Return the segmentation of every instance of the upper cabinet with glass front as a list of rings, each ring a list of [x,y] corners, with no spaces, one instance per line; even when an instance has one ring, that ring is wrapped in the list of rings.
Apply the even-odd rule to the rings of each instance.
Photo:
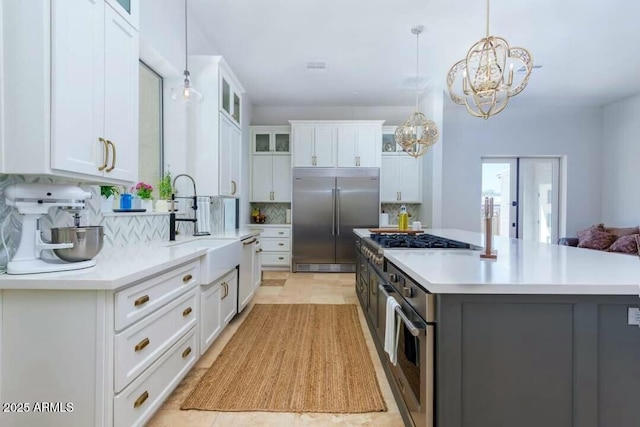
[[[252,126],[252,138],[253,154],[290,154],[290,126]]]
[[[226,63],[221,63],[220,76],[220,111],[224,114],[236,124],[241,127],[242,121],[241,113],[242,105],[242,94],[244,90],[235,76],[230,69],[226,67]]]
[[[139,30],[139,21],[140,7],[139,0],[105,0],[108,4],[134,28]]]

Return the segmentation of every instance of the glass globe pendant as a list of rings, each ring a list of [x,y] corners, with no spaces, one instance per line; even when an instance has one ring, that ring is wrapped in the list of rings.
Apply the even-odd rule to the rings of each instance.
[[[190,73],[188,69],[188,33],[187,10],[187,0],[184,1],[185,15],[185,69],[183,73],[184,76],[183,85],[171,89],[170,95],[172,100],[180,101],[184,103],[191,103],[199,101],[203,98],[202,94],[193,87],[190,82]]]

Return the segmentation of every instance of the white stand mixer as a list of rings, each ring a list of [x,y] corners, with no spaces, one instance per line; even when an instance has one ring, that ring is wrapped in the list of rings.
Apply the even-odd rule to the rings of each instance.
[[[68,262],[58,259],[44,259],[41,255],[42,250],[72,248],[74,243],[46,243],[42,240],[38,220],[43,215],[47,214],[51,207],[65,208],[73,212],[77,212],[85,208],[85,200],[91,198],[91,193],[72,185],[52,184],[15,184],[6,188],[5,195],[7,205],[15,207],[23,217],[21,237],[17,251],[7,265],[7,274],[26,274],[63,271],[81,269],[95,266],[95,260],[91,260],[79,262]]]

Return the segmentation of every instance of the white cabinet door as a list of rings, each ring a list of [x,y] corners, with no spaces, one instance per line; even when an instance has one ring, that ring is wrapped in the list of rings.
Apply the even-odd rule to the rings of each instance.
[[[300,126],[296,126],[293,130],[293,167],[310,167],[314,165],[314,151],[315,127],[311,125],[307,126]]]
[[[104,175],[98,168],[104,163],[105,144],[98,139],[104,136],[104,48],[105,3],[101,0],[59,0],[51,3],[52,46],[51,63],[51,168],[60,170],[96,176]]]
[[[380,126],[359,126],[357,138],[358,142],[357,149],[357,166],[366,167],[380,167],[380,156],[381,158],[380,147],[381,139]]]
[[[421,190],[421,158],[417,159],[407,155],[397,157],[398,179],[398,191],[400,191],[400,201],[406,203],[421,203],[422,199]]]
[[[261,285],[262,275],[261,273],[262,269],[262,262],[261,264],[262,258],[262,250],[260,241],[258,240],[254,245],[253,250],[254,248],[254,254],[252,262],[252,266],[253,272],[252,271],[253,285],[253,290],[257,289]]]
[[[251,201],[256,202],[270,202],[273,190],[272,181],[273,170],[272,163],[272,156],[266,155],[253,155],[252,174],[252,188]]]
[[[240,185],[241,163],[242,141],[242,134],[240,129],[233,125],[231,129],[230,152],[230,168],[231,190],[230,195],[238,197],[240,196]]]
[[[222,324],[227,325],[236,313],[237,309],[237,297],[238,287],[237,274],[236,270],[234,270],[222,279],[220,288],[221,292],[220,296],[221,300],[221,313]]]
[[[209,347],[221,332],[221,314],[220,309],[221,299],[221,289],[218,281],[210,285],[201,287],[200,302],[200,354],[204,354]]]
[[[278,202],[291,202],[292,179],[291,176],[291,157],[286,155],[274,155],[272,158],[272,181],[273,201]]]
[[[232,185],[231,170],[232,156],[231,152],[232,148],[232,130],[234,126],[227,117],[220,113],[219,165],[219,191],[220,195],[225,195],[230,196],[233,190]]]
[[[338,127],[337,150],[337,167],[353,167],[358,166],[357,156],[358,156],[357,152],[359,128],[356,126],[343,125]]]
[[[337,135],[337,130],[336,126],[324,126],[320,125],[315,127],[314,149],[315,161],[315,166],[322,167],[333,167],[336,165],[335,158],[335,150]]]
[[[105,33],[104,52],[105,64],[104,111],[105,115],[104,134],[109,143],[111,151],[110,164],[105,170],[105,177],[132,182],[138,180],[138,102],[139,98],[138,79],[138,44],[138,32],[128,24],[126,20],[110,7],[105,7]]]
[[[242,250],[242,256],[240,266],[238,290],[238,312],[242,311],[250,301],[254,294],[253,283],[253,271],[254,249],[255,241],[258,239],[251,237],[242,242],[243,245]]]
[[[380,178],[380,183],[381,187],[380,194],[380,201],[383,203],[397,203],[399,200],[399,188],[397,187],[398,177],[398,156],[383,156],[381,161]]]

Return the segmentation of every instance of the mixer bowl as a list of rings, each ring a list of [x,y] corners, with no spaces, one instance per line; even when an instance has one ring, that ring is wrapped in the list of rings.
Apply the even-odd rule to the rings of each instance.
[[[89,260],[96,256],[102,250],[104,233],[103,226],[88,226],[86,227],[60,227],[51,229],[51,243],[73,243],[73,248],[55,249],[53,250],[56,255],[64,261],[73,262],[77,262]]]

